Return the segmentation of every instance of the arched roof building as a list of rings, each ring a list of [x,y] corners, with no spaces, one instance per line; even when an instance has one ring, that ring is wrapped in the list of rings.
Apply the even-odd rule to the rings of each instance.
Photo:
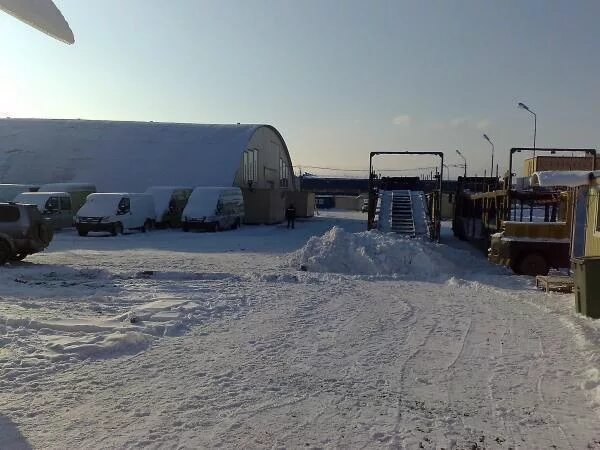
[[[49,119],[0,119],[0,183],[40,184],[63,182],[86,182],[95,184],[100,192],[119,191],[142,192],[150,186],[164,185],[215,186],[239,186],[245,191],[249,222],[269,223],[281,220],[285,205],[274,199],[286,197],[282,193],[298,190],[289,151],[281,134],[271,125],[220,125]],[[264,203],[268,197],[276,203],[264,210],[265,205],[253,205],[254,201]],[[256,208],[261,208],[262,212],[256,214]]]

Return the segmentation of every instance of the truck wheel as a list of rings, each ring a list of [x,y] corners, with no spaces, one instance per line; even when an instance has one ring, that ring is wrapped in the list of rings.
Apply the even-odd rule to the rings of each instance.
[[[152,228],[152,224],[150,220],[146,220],[146,221],[143,226],[141,231],[144,233],[150,232]]]
[[[84,229],[77,228],[78,235],[84,237],[88,235],[88,231],[82,230]]]
[[[10,247],[7,242],[1,241],[0,242],[0,267],[8,262],[11,255],[11,251]]]
[[[119,222],[118,222],[113,225],[111,233],[114,236],[116,236],[120,234],[123,234],[123,227],[121,223]]]
[[[190,230],[188,225],[185,222],[182,226],[182,230],[185,232],[189,232],[189,230]]]
[[[518,265],[518,269],[520,274],[532,276],[543,275],[547,275],[549,271],[549,267],[547,262],[543,255],[539,253],[529,253],[520,258]]]

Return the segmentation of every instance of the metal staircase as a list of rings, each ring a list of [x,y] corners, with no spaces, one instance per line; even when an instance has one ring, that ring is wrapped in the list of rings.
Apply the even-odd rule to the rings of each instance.
[[[406,190],[392,191],[391,225],[391,231],[397,233],[407,235],[415,236],[415,224],[413,214],[412,196],[410,191]]]

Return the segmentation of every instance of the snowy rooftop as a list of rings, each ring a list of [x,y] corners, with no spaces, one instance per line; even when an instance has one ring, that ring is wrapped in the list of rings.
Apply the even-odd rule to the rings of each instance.
[[[534,173],[531,178],[531,184],[535,186],[547,187],[558,186],[575,187],[590,184],[591,181],[600,176],[600,171],[540,171]]]
[[[255,131],[264,125],[217,125],[73,120],[21,119],[0,119],[0,181],[7,183],[27,183],[82,182],[95,184],[99,191],[145,191],[150,185],[220,185],[231,186],[242,159],[242,154]]]

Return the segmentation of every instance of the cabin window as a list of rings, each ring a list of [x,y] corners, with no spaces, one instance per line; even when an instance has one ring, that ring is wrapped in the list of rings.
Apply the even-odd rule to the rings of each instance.
[[[243,178],[244,183],[250,185],[257,182],[258,178],[258,150],[254,149],[249,149],[244,151],[243,160],[242,166]]]
[[[289,187],[289,176],[290,174],[289,167],[283,158],[280,158],[279,163],[280,185],[280,187],[284,187],[285,188]]]
[[[59,201],[57,197],[50,197],[47,201],[45,205],[45,209],[48,211],[55,211],[59,209]]]

